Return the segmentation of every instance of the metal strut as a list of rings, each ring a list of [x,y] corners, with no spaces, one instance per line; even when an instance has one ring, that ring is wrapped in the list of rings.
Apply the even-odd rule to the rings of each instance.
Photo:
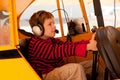
[[[104,27],[104,20],[103,19],[101,7],[100,0],[93,0],[94,11],[96,12],[94,12],[97,19],[98,27]],[[93,51],[93,58],[92,71],[92,80],[96,80],[97,75],[96,66],[97,68],[97,63],[98,51]]]

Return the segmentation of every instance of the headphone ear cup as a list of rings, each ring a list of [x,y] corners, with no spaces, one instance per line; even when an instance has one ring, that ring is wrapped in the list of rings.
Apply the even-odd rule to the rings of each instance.
[[[32,31],[36,36],[41,36],[43,33],[42,26],[40,25],[38,26],[33,26]]]

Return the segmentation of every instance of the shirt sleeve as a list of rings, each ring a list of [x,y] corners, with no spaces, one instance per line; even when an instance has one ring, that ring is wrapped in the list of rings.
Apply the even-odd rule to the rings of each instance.
[[[87,45],[89,42],[88,40],[84,41],[81,41],[81,44],[76,46],[76,53],[75,51],[76,55],[77,56],[86,57],[87,55],[86,51]]]
[[[52,39],[54,40],[51,42],[44,40],[40,41],[40,40],[35,42],[35,44],[33,40],[32,43],[34,43],[34,45],[32,49],[33,49],[34,55],[35,56],[42,58],[49,59],[55,59],[67,57],[74,56],[78,56],[85,57],[86,55],[86,45],[87,45],[89,41],[85,41],[75,42],[64,42],[60,40],[56,39]]]

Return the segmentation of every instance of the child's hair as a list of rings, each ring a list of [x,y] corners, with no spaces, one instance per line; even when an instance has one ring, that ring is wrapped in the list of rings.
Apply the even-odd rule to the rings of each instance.
[[[54,17],[52,14],[52,13],[42,10],[39,11],[33,14],[29,20],[29,23],[31,27],[36,26],[38,26],[38,24],[42,26],[43,26],[45,20],[50,18]]]

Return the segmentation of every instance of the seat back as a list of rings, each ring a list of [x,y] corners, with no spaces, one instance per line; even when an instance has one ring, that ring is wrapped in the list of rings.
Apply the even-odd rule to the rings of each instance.
[[[20,48],[19,49],[25,58],[27,59],[28,49],[29,43],[31,38],[24,38],[26,39],[21,39],[19,40],[19,44]]]
[[[98,28],[97,32],[96,33],[96,37],[98,50],[106,64],[108,69],[109,69],[110,72],[112,76],[116,78],[120,78],[120,31],[119,31],[115,28],[111,26],[106,26],[108,27],[102,27]]]

